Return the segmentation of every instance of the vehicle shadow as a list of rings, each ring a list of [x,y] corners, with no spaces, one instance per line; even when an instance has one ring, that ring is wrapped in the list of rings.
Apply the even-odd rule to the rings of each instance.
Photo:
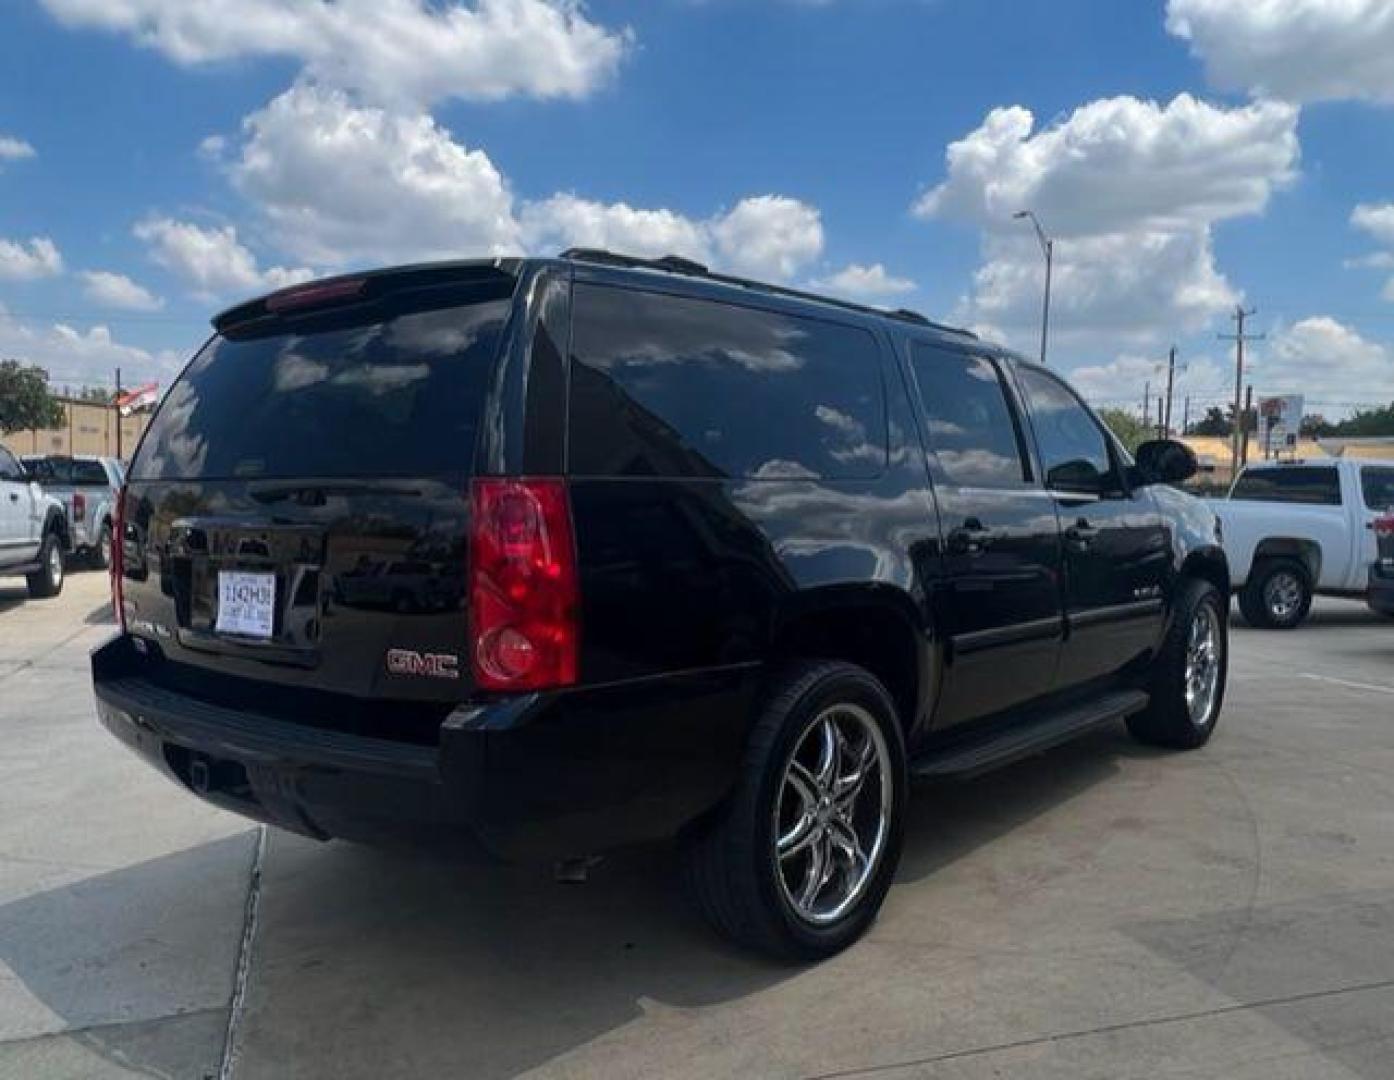
[[[0,585],[0,614],[19,607],[28,599],[28,591],[26,586],[22,583],[17,586],[10,586]]]
[[[260,924],[254,950],[242,1049],[248,1075],[320,1075],[331,1046],[337,1075],[457,1075],[466,1060],[472,1077],[508,1077],[552,1061],[667,1006],[702,1007],[735,1002],[802,974],[802,969],[774,963],[730,947],[708,930],[681,895],[676,852],[666,847],[626,853],[601,863],[585,886],[557,885],[546,870],[533,867],[475,867],[430,856],[314,842],[272,830],[268,839]],[[0,958],[31,994],[75,1027],[83,1024],[91,1004],[73,984],[109,954],[139,956],[139,942],[161,941],[164,956],[196,963],[205,944],[197,934],[170,934],[171,913],[199,903],[216,879],[208,869],[215,857],[244,864],[235,844],[220,841],[35,895],[0,908]],[[899,882],[919,881],[1116,774],[1118,757],[1139,752],[1121,732],[1103,732],[971,783],[939,786],[914,793]],[[123,1064],[165,1075],[170,1064],[149,1041],[138,1043],[118,1027],[84,1032],[85,1045]],[[118,1000],[126,984],[114,978],[105,984]],[[209,932],[237,933],[238,926],[219,926]]]

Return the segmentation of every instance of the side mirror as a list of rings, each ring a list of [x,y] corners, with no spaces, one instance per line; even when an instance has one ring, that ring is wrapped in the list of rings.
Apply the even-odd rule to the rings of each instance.
[[[1069,493],[1092,495],[1101,494],[1105,478],[1092,463],[1084,459],[1078,459],[1060,463],[1049,470],[1046,478],[1048,487],[1054,490]]]
[[[1136,477],[1140,485],[1182,482],[1198,473],[1199,464],[1194,452],[1182,442],[1169,439],[1157,439],[1144,442],[1136,450]]]

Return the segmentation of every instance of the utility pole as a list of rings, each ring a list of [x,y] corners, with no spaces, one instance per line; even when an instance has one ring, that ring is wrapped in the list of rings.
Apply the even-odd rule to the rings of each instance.
[[[1172,420],[1172,409],[1174,378],[1176,363],[1176,348],[1173,344],[1169,351],[1167,377],[1166,401],[1164,423],[1165,430],[1163,436],[1170,432]]]
[[[1157,402],[1157,438],[1165,438],[1164,404],[1159,395]]]
[[[1250,383],[1246,389],[1242,428],[1242,436],[1240,462],[1241,467],[1247,463],[1247,458],[1249,439],[1248,420],[1252,412],[1253,387]]]
[[[1142,408],[1142,420],[1145,426],[1150,420],[1150,381],[1145,381]]]
[[[117,460],[123,460],[122,447],[122,433],[119,403],[122,391],[121,378],[121,370],[118,366],[115,370],[115,393],[114,404],[116,435],[116,455]]]
[[[1186,395],[1184,399],[1183,416],[1183,420],[1180,434],[1185,435],[1189,426],[1189,418],[1190,396]]]
[[[1256,313],[1256,309],[1246,310],[1238,304],[1232,317],[1237,325],[1236,333],[1231,335],[1216,335],[1222,340],[1233,340],[1236,344],[1236,364],[1233,408],[1234,412],[1232,439],[1231,477],[1237,476],[1241,461],[1244,423],[1241,415],[1244,371],[1244,346],[1247,341],[1262,340],[1266,335],[1246,335],[1244,331],[1245,320]]]

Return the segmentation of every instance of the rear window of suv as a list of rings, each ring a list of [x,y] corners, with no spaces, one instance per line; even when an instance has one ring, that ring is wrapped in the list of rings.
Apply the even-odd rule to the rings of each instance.
[[[581,284],[575,287],[568,471],[579,476],[731,477],[764,480],[865,478],[881,474],[887,462],[887,426],[879,347],[872,334],[856,326],[733,304],[626,289]]]
[[[160,407],[131,470],[135,480],[433,475],[468,470],[502,328],[511,308],[511,286],[494,282],[393,294],[369,307],[367,316],[355,309],[306,315],[274,329],[215,336],[194,358]]]
[[[1341,505],[1341,497],[1337,468],[1321,466],[1280,466],[1271,468],[1250,469],[1242,473],[1231,490],[1230,498],[1234,500],[1327,505]]]
[[[1366,507],[1372,510],[1381,511],[1394,509],[1394,466],[1366,466],[1361,469],[1361,486]]]

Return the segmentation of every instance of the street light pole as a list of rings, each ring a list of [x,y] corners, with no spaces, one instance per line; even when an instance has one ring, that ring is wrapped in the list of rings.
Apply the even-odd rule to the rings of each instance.
[[[1054,240],[1046,234],[1035,214],[1030,210],[1022,210],[1013,215],[1014,219],[1026,219],[1030,221],[1035,231],[1045,259],[1045,277],[1041,332],[1040,361],[1044,366],[1047,361],[1047,345],[1052,281]]]

